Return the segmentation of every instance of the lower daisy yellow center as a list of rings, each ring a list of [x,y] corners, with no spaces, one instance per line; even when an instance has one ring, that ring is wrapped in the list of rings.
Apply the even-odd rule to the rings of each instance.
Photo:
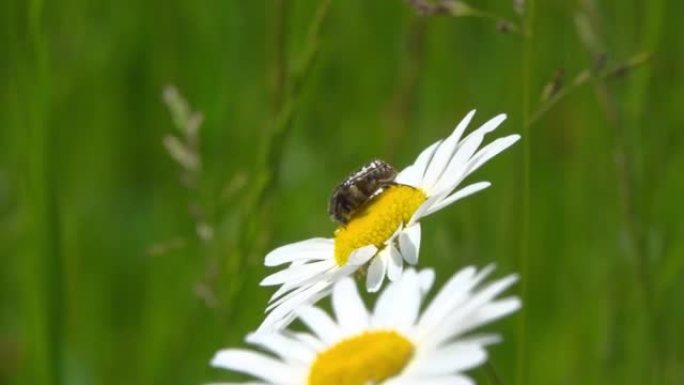
[[[375,197],[356,212],[348,223],[335,231],[335,259],[338,266],[342,266],[346,264],[352,251],[365,246],[374,245],[380,247],[392,236],[399,226],[408,222],[413,214],[426,199],[426,194],[419,189],[404,185],[393,185]]]
[[[414,346],[408,339],[393,331],[372,331],[343,340],[318,355],[309,371],[308,385],[359,385],[374,384],[398,375],[409,362],[414,352]]]

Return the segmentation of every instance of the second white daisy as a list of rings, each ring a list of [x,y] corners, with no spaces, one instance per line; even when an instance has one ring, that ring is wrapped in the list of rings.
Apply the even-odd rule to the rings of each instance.
[[[476,328],[514,312],[520,307],[520,302],[516,297],[495,298],[516,281],[516,277],[512,275],[485,285],[481,283],[491,271],[491,267],[478,271],[469,266],[452,277],[428,305],[421,311],[425,295],[432,285],[434,274],[430,269],[418,273],[411,268],[397,281],[388,286],[379,297],[372,312],[368,313],[351,278],[342,279],[333,287],[332,302],[335,319],[317,307],[307,306],[297,310],[297,316],[311,331],[304,333],[289,331],[250,335],[246,340],[271,354],[242,349],[227,349],[218,352],[212,360],[214,366],[248,374],[259,379],[257,383],[264,385],[347,385],[381,384],[386,385],[454,384],[467,385],[474,382],[463,372],[480,365],[487,360],[486,346],[500,340],[496,335],[465,336]]]
[[[294,317],[293,310],[304,304],[311,304],[328,294],[336,281],[351,274],[363,266],[368,266],[366,281],[367,290],[373,292],[379,290],[386,275],[392,282],[402,276],[404,262],[414,265],[418,261],[421,237],[420,219],[437,211],[461,199],[490,186],[490,182],[478,182],[456,189],[464,179],[490,159],[520,139],[518,134],[497,139],[480,149],[485,135],[495,130],[507,117],[502,113],[461,139],[475,112],[471,111],[457,126],[449,137],[434,143],[423,151],[413,164],[399,172],[392,184],[361,207],[346,224],[335,231],[334,238],[315,238],[280,247],[269,253],[265,259],[265,266],[290,265],[286,268],[267,277],[260,283],[265,286],[281,285],[273,295],[268,308],[269,313],[260,327],[260,331],[285,327]]]

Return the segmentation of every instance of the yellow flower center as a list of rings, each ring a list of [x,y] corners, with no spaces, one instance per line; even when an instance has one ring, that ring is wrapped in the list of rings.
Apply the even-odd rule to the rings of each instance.
[[[403,370],[413,356],[414,346],[408,339],[393,331],[370,331],[341,341],[318,355],[309,371],[308,385],[358,385],[375,384],[397,375]]]
[[[413,214],[426,199],[426,195],[422,190],[404,185],[392,185],[360,208],[346,225],[338,228],[335,232],[335,259],[339,267],[346,264],[351,253],[358,248],[370,245],[375,245],[381,248],[386,241],[392,236],[399,226],[408,222]]]

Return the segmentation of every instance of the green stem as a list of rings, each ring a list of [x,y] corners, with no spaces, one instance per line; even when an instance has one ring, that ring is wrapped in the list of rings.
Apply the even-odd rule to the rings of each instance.
[[[390,159],[392,159],[401,142],[405,139],[408,126],[412,120],[416,109],[412,107],[416,100],[417,91],[424,68],[425,61],[427,26],[425,18],[413,18],[407,32],[406,56],[404,61],[406,68],[402,73],[402,77],[395,90],[385,113],[385,134],[387,141],[383,149],[382,153]]]
[[[61,371],[62,365],[61,358],[63,321],[62,316],[62,279],[59,219],[56,185],[56,168],[54,158],[54,133],[49,129],[47,115],[50,100],[49,81],[49,53],[47,35],[43,29],[43,5],[41,0],[34,0],[28,3],[27,25],[28,29],[26,72],[22,71],[25,88],[23,92],[27,126],[24,152],[27,156],[23,187],[27,230],[27,258],[24,264],[26,305],[25,330],[31,356],[27,383],[60,384],[62,379]]]
[[[523,162],[523,188],[522,211],[522,221],[520,235],[520,248],[518,266],[521,277],[520,288],[520,296],[524,304],[528,302],[528,271],[530,248],[530,224],[531,174],[531,149],[532,139],[530,125],[531,86],[533,38],[532,28],[534,19],[534,0],[529,0],[526,9],[523,22],[524,33],[527,38],[523,40],[522,87],[523,91],[522,112]],[[521,385],[526,384],[527,352],[527,339],[526,335],[527,325],[527,311],[524,307],[518,316],[517,329],[518,338],[516,384]]]
[[[237,252],[232,257],[227,268],[227,274],[231,279],[232,284],[229,290],[228,299],[232,302],[240,293],[244,284],[242,268],[255,253],[258,248],[257,241],[267,227],[264,221],[264,209],[268,202],[269,192],[277,185],[282,157],[288,135],[300,106],[301,92],[306,82],[310,78],[315,60],[319,51],[322,29],[330,8],[331,0],[324,0],[319,5],[309,27],[306,45],[298,61],[298,65],[290,72],[284,67],[287,62],[285,56],[276,59],[277,73],[289,73],[289,77],[282,79],[282,84],[276,84],[276,96],[275,105],[278,107],[274,114],[271,129],[268,133],[257,160],[256,176],[241,215],[243,227],[239,236]],[[276,34],[286,34],[284,22],[278,22]],[[284,44],[284,40],[276,39],[277,44]],[[279,87],[283,90],[282,96],[278,97]],[[280,11],[285,12],[284,4]],[[232,316],[229,311],[228,317]]]

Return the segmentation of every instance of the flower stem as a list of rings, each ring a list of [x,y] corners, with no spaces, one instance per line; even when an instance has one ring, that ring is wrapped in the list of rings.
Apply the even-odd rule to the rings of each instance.
[[[522,278],[520,284],[520,293],[523,303],[528,303],[528,271],[530,248],[530,230],[531,166],[531,145],[533,140],[530,128],[531,76],[532,72],[533,42],[534,0],[529,0],[523,18],[523,33],[527,38],[523,40],[522,79],[522,119],[523,153],[523,192],[520,234],[520,246],[518,268]],[[527,352],[527,340],[526,336],[527,322],[527,310],[523,308],[518,316],[517,331],[518,338],[517,355],[516,384],[521,385],[526,384]]]

